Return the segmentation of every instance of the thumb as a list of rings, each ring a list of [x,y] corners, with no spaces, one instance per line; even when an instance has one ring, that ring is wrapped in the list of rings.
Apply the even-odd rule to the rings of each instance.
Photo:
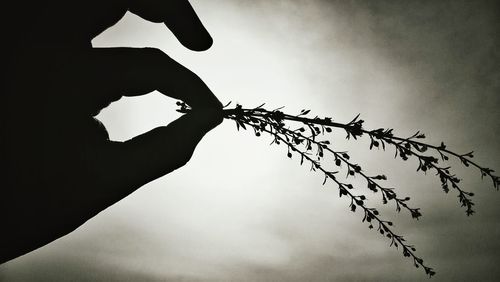
[[[143,185],[185,165],[190,159],[197,145],[205,134],[222,122],[222,109],[197,109],[186,114],[166,126],[157,128],[124,142],[113,142],[101,156],[107,159],[97,163],[103,164],[103,172],[112,183],[111,186],[124,191],[116,191],[124,197]]]

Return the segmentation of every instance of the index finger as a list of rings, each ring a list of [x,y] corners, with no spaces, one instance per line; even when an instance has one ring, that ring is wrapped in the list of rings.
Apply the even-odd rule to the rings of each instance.
[[[131,0],[129,6],[129,11],[149,21],[156,22],[164,22],[180,42],[182,44],[189,49],[196,51],[202,51],[212,47],[213,39],[205,28],[188,0]]]

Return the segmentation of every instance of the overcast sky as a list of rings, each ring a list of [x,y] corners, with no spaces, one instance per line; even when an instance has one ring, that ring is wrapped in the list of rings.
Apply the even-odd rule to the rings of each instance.
[[[311,109],[313,114],[347,121],[360,112],[368,128],[391,127],[403,137],[421,129],[435,145],[444,140],[456,152],[474,151],[478,163],[499,170],[500,98],[500,7],[495,1],[340,1],[297,0],[291,1],[237,0],[199,1],[191,1],[215,41],[210,51],[196,53],[185,50],[161,24],[148,23],[130,13],[93,41],[94,46],[156,46],[197,73],[223,102],[234,101],[251,108],[265,102],[270,109],[286,105],[285,112],[296,113],[303,108]],[[286,149],[269,145],[271,138],[255,138],[251,132],[237,132],[234,124],[226,120],[202,141],[188,165],[148,185],[102,213],[69,235],[27,255],[0,266],[0,281],[358,281],[427,281],[427,277],[396,250],[388,247],[388,242],[361,222],[362,214],[349,212],[346,198],[339,199],[335,185],[321,187],[322,177],[286,157]],[[349,150],[356,161],[371,175],[383,173],[389,177],[388,186],[398,187],[398,194],[411,196],[413,205],[422,208],[423,218],[417,222],[404,213],[396,214],[393,206],[380,207],[385,217],[396,222],[395,230],[417,246],[417,254],[438,271],[435,281],[498,281],[500,254],[500,195],[487,179],[482,182],[477,171],[465,169],[453,162],[466,190],[475,192],[477,215],[467,218],[454,193],[444,195],[436,177],[415,172],[417,164],[393,159],[393,152],[368,151],[368,140],[344,142],[344,132],[338,131],[334,138],[336,150]],[[99,115],[114,140],[124,140],[177,118],[175,101],[156,93],[147,96],[123,99],[113,104]],[[378,196],[361,190],[375,200]]]

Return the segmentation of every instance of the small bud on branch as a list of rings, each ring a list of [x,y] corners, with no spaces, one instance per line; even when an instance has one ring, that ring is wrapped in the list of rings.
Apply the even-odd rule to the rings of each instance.
[[[500,185],[499,177],[493,174],[493,170],[479,165],[472,160],[473,152],[459,154],[449,150],[443,142],[437,146],[418,141],[426,138],[425,134],[418,131],[408,138],[397,137],[393,133],[393,129],[380,128],[375,130],[367,130],[363,128],[364,121],[360,119],[358,115],[348,123],[333,122],[332,118],[306,117],[311,111],[306,109],[302,110],[298,115],[285,114],[280,108],[273,110],[267,110],[263,108],[264,104],[255,108],[247,109],[238,104],[233,109],[228,109],[229,103],[223,109],[224,118],[235,121],[238,130],[252,128],[256,136],[260,137],[265,132],[273,138],[271,144],[283,144],[287,146],[287,157],[292,159],[294,154],[300,155],[300,165],[309,162],[311,171],[319,171],[324,174],[323,186],[330,180],[339,188],[339,197],[347,196],[350,201],[349,208],[351,212],[361,211],[364,215],[362,221],[368,223],[371,230],[376,226],[379,233],[390,240],[390,245],[401,249],[404,257],[410,257],[417,268],[421,266],[428,276],[433,276],[436,272],[431,268],[425,265],[423,259],[417,256],[415,247],[407,243],[403,236],[395,234],[389,227],[394,227],[392,222],[381,219],[379,211],[366,205],[366,195],[354,195],[356,188],[350,183],[343,183],[335,175],[339,171],[329,171],[325,169],[325,155],[328,154],[333,157],[335,166],[346,170],[347,179],[358,175],[366,181],[368,189],[374,193],[380,193],[384,205],[390,201],[395,203],[397,213],[403,209],[407,210],[414,219],[419,219],[421,213],[419,208],[413,208],[408,205],[410,197],[398,197],[393,188],[386,188],[378,182],[387,180],[386,176],[382,174],[370,176],[363,170],[361,166],[353,161],[348,153],[333,150],[329,140],[320,140],[320,137],[339,129],[345,131],[347,139],[357,139],[365,135],[370,138],[370,149],[377,148],[386,149],[389,145],[394,148],[396,158],[400,158],[404,161],[415,159],[418,163],[417,171],[434,171],[441,181],[441,186],[445,193],[450,192],[450,187],[458,192],[459,203],[466,208],[466,215],[472,215],[474,203],[470,200],[474,193],[464,191],[459,185],[460,179],[450,172],[450,166],[442,166],[440,162],[445,162],[454,157],[467,167],[474,167],[480,171],[482,178],[486,176],[492,179],[494,187],[498,190]],[[179,112],[186,113],[192,109],[183,102],[178,102]],[[290,123],[299,123],[301,127],[290,129]],[[427,153],[433,152],[439,155],[439,159]]]

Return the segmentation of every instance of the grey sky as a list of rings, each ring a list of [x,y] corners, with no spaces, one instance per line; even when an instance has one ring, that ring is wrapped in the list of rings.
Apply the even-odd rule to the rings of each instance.
[[[478,163],[499,170],[500,98],[500,8],[496,1],[253,1],[191,1],[216,42],[208,52],[194,53],[183,49],[161,25],[148,23],[129,13],[118,24],[94,40],[94,46],[150,46],[159,48],[200,75],[223,102],[234,101],[249,107],[266,102],[270,108],[286,106],[285,110],[294,113],[304,107],[319,115],[347,121],[360,112],[368,128],[391,127],[404,136],[422,129],[433,143],[445,142],[458,153],[474,150]],[[268,145],[271,139],[257,139],[249,132],[236,132],[234,124],[225,122],[206,137],[187,166],[146,186],[90,221],[70,235],[32,253],[0,266],[0,280],[11,281],[198,281],[423,281],[428,279],[396,250],[389,248],[386,240],[361,223],[361,214],[349,212],[345,199],[339,199],[335,186],[321,187],[322,177],[286,158],[286,149]],[[368,172],[388,174],[390,186],[398,187],[398,194],[412,196],[413,205],[423,209],[423,219],[415,221],[405,214],[395,214],[393,207],[381,207],[385,218],[394,220],[397,232],[417,246],[418,254],[438,271],[435,281],[497,281],[500,277],[497,264],[500,258],[499,195],[489,181],[481,181],[477,171],[463,169],[457,162],[457,173],[464,178],[463,186],[475,192],[477,215],[467,219],[454,194],[444,195],[435,176],[415,173],[416,163],[393,160],[393,152],[369,152],[367,140],[346,142],[342,131],[334,139],[336,149],[348,151]],[[155,93],[147,97],[122,99],[99,115],[114,139],[124,140],[175,118],[174,102]],[[379,197],[365,192],[374,199]]]

